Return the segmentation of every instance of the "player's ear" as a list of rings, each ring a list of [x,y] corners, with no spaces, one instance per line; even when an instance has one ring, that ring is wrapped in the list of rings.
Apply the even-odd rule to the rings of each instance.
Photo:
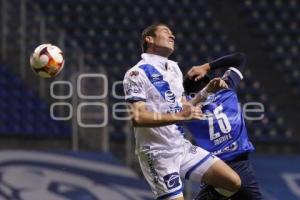
[[[154,42],[154,38],[151,36],[146,36],[145,39],[146,42],[150,44],[153,44]]]

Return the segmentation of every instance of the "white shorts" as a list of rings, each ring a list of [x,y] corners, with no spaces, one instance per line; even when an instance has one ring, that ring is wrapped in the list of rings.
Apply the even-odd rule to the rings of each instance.
[[[172,199],[177,198],[183,196],[182,189],[183,189],[182,184],[180,177],[186,179],[192,180],[200,183],[203,175],[219,158],[218,158],[207,151],[197,146],[192,145],[187,139],[181,149],[156,150],[152,150],[148,147],[138,153],[139,162],[143,173],[153,192],[157,200],[158,199]]]

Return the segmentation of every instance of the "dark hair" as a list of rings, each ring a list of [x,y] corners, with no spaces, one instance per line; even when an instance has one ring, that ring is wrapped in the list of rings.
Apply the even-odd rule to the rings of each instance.
[[[158,26],[164,26],[169,27],[169,26],[163,23],[157,23],[153,24],[149,26],[142,31],[141,40],[141,44],[142,52],[146,52],[146,51],[148,47],[148,45],[145,39],[148,36],[153,36],[153,37],[157,35],[155,35],[155,31],[156,31]]]
[[[207,75],[200,79],[201,80],[196,81],[189,79],[186,75],[184,78],[183,84],[186,95],[191,95],[196,93],[202,89],[210,82],[210,78]]]

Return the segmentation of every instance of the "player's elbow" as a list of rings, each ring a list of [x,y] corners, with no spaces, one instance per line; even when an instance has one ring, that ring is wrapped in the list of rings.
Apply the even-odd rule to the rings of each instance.
[[[135,127],[140,127],[144,126],[144,125],[143,121],[139,115],[133,115],[132,118],[132,125]]]
[[[230,184],[230,186],[229,190],[235,192],[237,192],[241,187],[241,181],[240,177],[236,174],[232,177]]]
[[[135,127],[139,127],[140,125],[139,120],[134,117],[132,119],[132,125]]]

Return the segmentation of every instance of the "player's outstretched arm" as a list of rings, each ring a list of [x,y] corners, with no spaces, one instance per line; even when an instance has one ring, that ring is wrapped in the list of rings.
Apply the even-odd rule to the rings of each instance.
[[[235,54],[230,54],[219,58],[209,63],[211,70],[213,70],[221,68],[225,68],[232,67],[239,68],[240,70],[245,66],[246,62],[246,58],[245,54],[241,53],[233,53]]]
[[[231,54],[224,56],[212,61],[213,62],[206,63],[202,65],[197,66],[193,66],[188,72],[187,74],[188,78],[197,81],[199,80],[206,75],[209,71],[217,69],[222,68],[234,67],[239,69],[241,72],[243,67],[244,68],[246,62],[246,58],[244,54],[242,53],[233,53],[235,54]]]
[[[203,117],[201,110],[199,107],[195,107],[190,104],[186,104],[183,106],[183,110],[181,112],[173,113],[164,113],[152,112],[147,109],[146,106],[145,102],[141,101],[137,101],[139,102],[131,103],[129,106],[129,113],[131,117],[134,126],[139,127],[155,127],[164,126],[176,123],[181,121],[185,121],[193,119],[202,119]]]

